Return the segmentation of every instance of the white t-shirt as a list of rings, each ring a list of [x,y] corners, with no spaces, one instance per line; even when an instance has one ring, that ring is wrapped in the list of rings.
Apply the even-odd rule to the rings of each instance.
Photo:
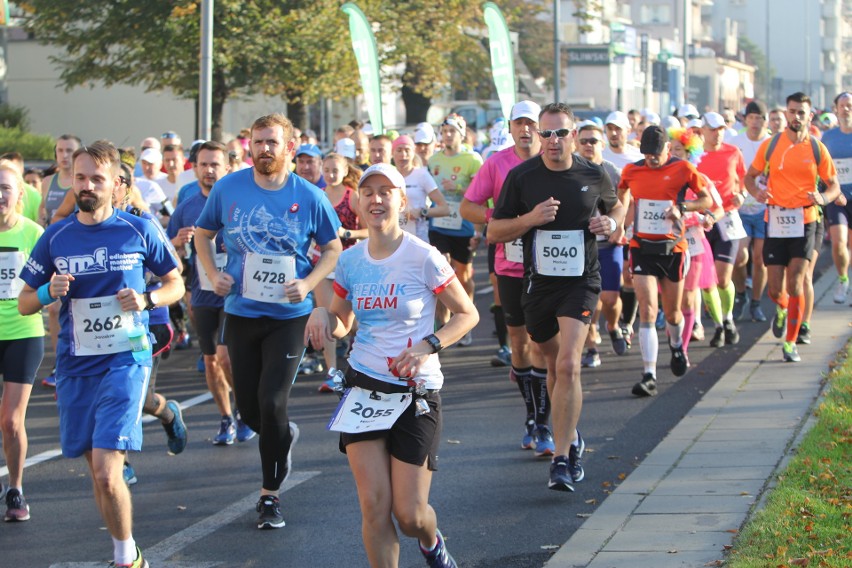
[[[166,200],[166,195],[158,182],[150,180],[144,177],[134,178],[134,183],[138,188],[144,201],[150,205],[151,205],[151,212],[155,213],[159,212],[161,203]]]
[[[181,171],[178,175],[175,183],[170,182],[167,177],[164,178],[157,181],[167,198],[173,202],[175,201],[178,192],[181,187],[196,180],[195,172],[192,169]]]
[[[613,152],[611,148],[608,146],[603,150],[602,155],[603,159],[612,163],[621,171],[628,164],[633,163],[644,158],[640,151],[634,146],[626,143],[623,147],[623,152],[620,154]]]
[[[426,167],[420,167],[414,169],[409,175],[405,177],[408,206],[416,211],[429,207],[430,203],[428,195],[437,188],[436,182]],[[401,218],[400,223],[401,227],[407,232],[413,234],[428,243],[430,238],[428,236],[429,226],[428,220],[418,219],[413,220]]]
[[[369,255],[367,238],[341,253],[335,271],[334,292],[351,303],[358,327],[348,362],[353,369],[379,380],[399,384],[399,380],[388,370],[388,363],[405,349],[433,332],[437,295],[445,289],[456,276],[445,258],[433,247],[408,233],[403,233],[403,241],[395,252],[385,259],[376,260]],[[426,380],[426,389],[440,389],[444,381],[438,356],[434,354],[422,365],[416,378]]]
[[[730,144],[740,149],[743,155],[746,170],[748,170],[757,153],[760,146],[765,139],[770,136],[764,135],[757,141],[750,140],[745,132],[729,139]],[[739,210],[741,214],[747,214],[752,215],[761,213],[765,210],[766,206],[758,202],[748,191],[743,191],[744,201]]]

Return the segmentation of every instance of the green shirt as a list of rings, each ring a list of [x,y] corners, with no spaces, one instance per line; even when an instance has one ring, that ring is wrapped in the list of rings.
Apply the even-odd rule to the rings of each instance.
[[[29,257],[31,251],[43,232],[43,228],[36,223],[20,215],[14,227],[6,231],[0,231],[0,340],[10,340],[44,336],[44,327],[41,312],[27,316],[21,316],[18,311],[18,294],[24,283],[19,277],[20,269]]]
[[[29,184],[25,183],[24,186],[24,194],[23,198],[24,208],[22,212],[23,216],[37,223],[39,222],[39,210],[42,199],[41,193],[36,188]]]

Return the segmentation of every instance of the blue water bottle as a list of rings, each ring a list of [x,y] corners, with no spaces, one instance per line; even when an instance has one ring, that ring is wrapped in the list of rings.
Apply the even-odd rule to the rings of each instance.
[[[134,312],[132,324],[127,331],[127,335],[130,345],[132,354],[135,361],[140,362],[151,359],[152,355],[151,346],[147,328],[142,321],[140,312]]]

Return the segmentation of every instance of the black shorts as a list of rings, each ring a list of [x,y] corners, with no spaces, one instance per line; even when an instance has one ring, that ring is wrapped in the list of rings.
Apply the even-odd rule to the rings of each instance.
[[[642,254],[640,248],[634,247],[630,247],[630,266],[631,274],[642,276],[653,276],[659,278],[666,278],[673,282],[678,282],[682,280],[685,273],[685,254],[680,252],[674,252],[670,255]]]
[[[451,259],[463,264],[470,264],[473,259],[473,253],[470,249],[470,237],[451,236],[434,231],[429,231],[429,242],[443,254],[449,255]]]
[[[33,384],[44,354],[44,336],[9,340],[0,340],[0,372],[3,376],[3,382],[21,384]]]
[[[488,270],[489,274],[496,274],[495,269],[496,244],[489,244],[487,249],[488,259]]]
[[[417,416],[415,403],[410,404],[390,429],[365,432],[356,434],[340,433],[339,450],[345,454],[347,445],[361,441],[381,439],[385,440],[389,454],[400,461],[417,466],[422,466],[426,461],[428,470],[435,472],[438,468],[438,451],[442,427],[441,406],[441,398],[438,391],[430,391],[424,398],[429,406],[431,412]],[[394,392],[394,385],[373,378],[349,368],[345,376],[348,385],[383,392]]]
[[[164,324],[155,324],[149,325],[149,331],[154,336],[153,349],[153,357],[161,356],[168,357],[168,353],[170,349],[170,345],[174,334],[171,324],[166,323]]]
[[[220,308],[201,306],[197,306],[193,308],[196,331],[200,348],[203,355],[215,355],[217,346],[224,344],[222,333],[222,326],[225,316],[224,308]]]
[[[521,301],[523,290],[524,279],[521,277],[514,277],[501,275],[497,274],[497,284],[504,315],[506,325],[514,327],[523,326],[525,322],[525,318]]]
[[[529,293],[530,287],[525,287],[522,299],[522,303],[527,330],[532,340],[538,343],[544,343],[559,333],[558,317],[568,317],[589,324],[596,308],[601,288],[600,278],[581,277],[579,278],[559,278],[560,283],[559,287],[547,286],[537,286],[533,293]]]
[[[718,224],[714,224],[711,230],[706,232],[706,237],[712,249],[714,260],[723,262],[734,265],[737,256],[739,240],[724,240],[721,236]]]
[[[768,234],[764,241],[763,256],[765,266],[778,265],[786,266],[792,258],[802,258],[810,260],[813,254],[818,223],[815,221],[810,223],[806,223],[804,227],[804,236],[800,237],[785,238],[771,237]]]
[[[852,198],[847,196],[847,201],[846,205],[841,207],[833,202],[827,205],[825,209],[826,216],[829,226],[839,225],[843,225],[852,229]]]

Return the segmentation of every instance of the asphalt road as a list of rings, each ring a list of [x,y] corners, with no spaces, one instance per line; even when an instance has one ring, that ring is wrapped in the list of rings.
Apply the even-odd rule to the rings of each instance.
[[[642,373],[638,344],[622,358],[613,354],[607,337],[601,347],[603,366],[583,370],[584,407],[580,427],[587,444],[585,459],[586,478],[573,494],[547,490],[548,462],[520,449],[524,409],[516,386],[509,382],[507,369],[490,367],[489,361],[497,346],[489,312],[490,294],[478,294],[477,303],[483,316],[470,347],[450,347],[441,356],[446,376],[440,470],[434,477],[431,498],[449,549],[461,566],[469,568],[539,568],[737,359],[767,329],[768,323],[742,323],[740,345],[711,349],[707,340],[690,345],[691,370],[678,380],[667,370],[668,354],[663,337],[658,378],[659,396],[638,400],[629,392]],[[294,470],[282,500],[287,527],[276,531],[257,531],[254,510],[260,479],[257,439],[229,447],[211,446],[219,418],[210,399],[192,404],[206,393],[203,375],[196,371],[197,350],[177,351],[161,367],[157,385],[163,395],[192,405],[183,412],[190,433],[187,450],[179,456],[166,455],[165,434],[157,422],[145,426],[145,451],[131,457],[140,481],[133,487],[134,535],[154,567],[367,567],[360,534],[360,514],[353,481],[344,456],[337,449],[337,436],[324,429],[337,398],[316,392],[321,377],[298,377],[291,395],[290,416],[301,428],[301,437],[293,452]],[[25,469],[25,489],[33,518],[27,523],[0,525],[0,567],[104,567],[111,557],[111,542],[92,500],[91,485],[84,459],[69,460],[49,454],[58,450],[57,413],[52,391],[36,386],[27,417],[31,456],[46,459]],[[400,567],[424,566],[415,540],[402,536]],[[482,254],[476,260],[478,285],[487,285]],[[49,371],[50,359],[45,359],[41,375]],[[770,302],[764,299],[764,310],[770,314]]]

